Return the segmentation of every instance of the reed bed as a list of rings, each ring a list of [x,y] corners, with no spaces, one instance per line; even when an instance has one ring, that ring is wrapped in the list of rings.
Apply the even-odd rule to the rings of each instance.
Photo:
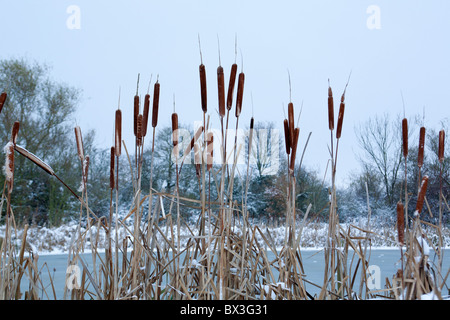
[[[310,283],[303,267],[301,244],[303,227],[308,223],[311,204],[302,217],[296,203],[296,170],[301,170],[302,159],[297,159],[301,124],[295,121],[294,102],[288,103],[288,118],[283,120],[287,170],[285,226],[284,243],[280,246],[274,243],[270,230],[251,223],[248,216],[246,193],[249,179],[249,160],[242,201],[233,200],[233,186],[237,182],[237,158],[242,149],[235,137],[234,144],[227,141],[227,131],[232,118],[230,111],[235,107],[236,130],[244,106],[243,102],[245,73],[234,63],[231,67],[226,101],[225,74],[219,58],[219,65],[217,69],[218,107],[221,126],[221,136],[214,139],[207,107],[207,72],[202,61],[199,67],[201,112],[204,124],[197,130],[186,150],[180,150],[178,131],[178,113],[172,112],[172,137],[176,158],[176,186],[172,193],[153,189],[153,156],[151,160],[150,190],[142,190],[143,155],[149,117],[152,112],[152,155],[155,150],[155,135],[158,119],[160,84],[158,80],[154,84],[152,111],[150,105],[151,95],[146,92],[142,114],[140,108],[139,79],[133,103],[133,127],[135,138],[134,160],[122,138],[122,110],[119,106],[115,113],[114,145],[110,148],[110,210],[100,218],[90,210],[88,201],[89,155],[85,155],[81,127],[74,128],[77,153],[81,166],[81,182],[79,193],[75,192],[60,179],[50,166],[25,149],[15,144],[19,129],[18,122],[13,127],[11,138],[6,148],[6,183],[3,193],[1,207],[6,200],[6,230],[1,249],[0,299],[56,299],[53,282],[47,293],[41,280],[37,253],[31,251],[25,256],[25,248],[28,226],[24,229],[22,243],[18,250],[12,245],[11,236],[15,231],[14,214],[10,204],[10,196],[13,191],[14,150],[59,180],[80,202],[79,225],[70,245],[67,266],[70,271],[81,265],[79,274],[68,272],[64,290],[64,299],[137,300],[214,300],[218,299],[237,300],[283,299],[292,300],[345,300],[378,298],[391,299],[420,299],[422,295],[432,293],[441,300],[448,272],[442,266],[442,241],[434,248],[439,257],[437,265],[431,265],[428,259],[429,247],[421,218],[426,201],[427,177],[423,177],[418,193],[415,215],[410,219],[407,214],[408,190],[397,206],[398,243],[401,253],[402,267],[392,279],[386,279],[385,289],[372,290],[368,287],[371,240],[376,235],[371,231],[369,198],[367,226],[361,228],[353,225],[344,227],[339,223],[335,180],[336,176],[339,144],[342,134],[347,83],[341,97],[336,130],[334,120],[334,101],[332,87],[328,81],[328,124],[331,135],[329,147],[331,170],[330,196],[327,235],[322,253],[326,259],[322,283]],[[183,178],[183,162],[193,153],[199,190],[197,198],[185,198],[179,194],[178,181]],[[129,167],[133,188],[133,197],[127,216],[119,218],[119,194],[121,190],[118,172],[120,159]],[[179,206],[190,206],[199,212],[195,230],[182,218]],[[407,120],[402,121],[403,131],[403,154],[406,162],[408,148]],[[439,134],[439,162],[443,163],[445,134],[442,130]],[[421,128],[418,168],[423,165],[424,135]],[[213,145],[219,143],[221,164],[213,163]],[[100,239],[98,229],[106,232],[104,254],[99,253]],[[254,117],[251,117],[248,156],[252,152]],[[306,283],[320,288],[318,296],[308,292]],[[88,249],[93,261],[89,266],[81,254]],[[21,282],[25,276],[29,285],[25,292],[21,292]],[[217,188],[218,199],[210,199],[211,188]],[[439,225],[426,225],[439,231],[443,229],[441,221]],[[0,111],[6,98],[6,93],[0,96]],[[448,205],[441,191],[441,208]],[[230,165],[227,160],[234,153],[234,160]],[[181,235],[181,228],[188,231],[188,235]],[[87,227],[81,229],[82,221],[86,221]],[[163,205],[163,199],[169,202],[169,207]],[[233,98],[237,79],[237,93]]]

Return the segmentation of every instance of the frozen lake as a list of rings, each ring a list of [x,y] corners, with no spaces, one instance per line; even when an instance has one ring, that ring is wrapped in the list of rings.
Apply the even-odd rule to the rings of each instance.
[[[39,256],[38,265],[41,272],[41,278],[49,299],[54,299],[47,269],[47,265],[54,283],[56,299],[62,299],[66,276],[67,262],[67,254],[54,254],[50,255],[43,255]],[[369,265],[374,266],[376,270],[379,270],[380,276],[381,289],[384,288],[386,276],[391,283],[392,277],[400,267],[400,253],[399,249],[371,249]],[[301,251],[304,269],[308,281],[319,284],[323,284],[324,270],[324,255],[323,251],[307,249]],[[444,252],[443,271],[444,275],[450,267],[450,249],[446,249]],[[313,295],[319,293],[319,289],[312,285],[306,283],[306,290]],[[90,253],[83,253],[83,260],[87,262],[89,267],[92,261]],[[431,263],[437,263],[434,252],[430,252],[429,259]],[[21,287],[23,293],[27,288],[27,284],[24,276]],[[359,281],[355,280],[354,290],[359,289]],[[354,251],[349,251],[349,264]],[[44,299],[48,299],[40,290],[39,295]],[[356,258],[352,265],[352,270],[355,270],[356,264]],[[447,285],[450,286],[450,280],[447,278]],[[269,260],[275,256],[268,255]],[[449,294],[444,290],[443,295]],[[82,268],[81,263],[78,267]]]

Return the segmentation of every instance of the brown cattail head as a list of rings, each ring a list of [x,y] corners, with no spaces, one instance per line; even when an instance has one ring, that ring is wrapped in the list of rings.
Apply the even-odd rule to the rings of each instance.
[[[255,118],[251,117],[250,124],[249,138],[248,155],[250,157],[252,147],[253,137],[254,123],[254,119]]]
[[[142,139],[143,135],[142,134],[143,118],[142,114],[139,114],[137,120],[137,137],[136,135],[137,144],[138,146],[142,145]]]
[[[172,134],[174,148],[178,143],[178,117],[177,113],[172,113]]]
[[[444,160],[444,151],[445,135],[445,131],[443,130],[442,129],[439,133],[439,144],[438,155],[439,161],[441,164]]]
[[[16,144],[14,148],[18,153],[27,158],[45,171],[50,175],[54,175],[54,172],[52,168],[38,157],[32,153],[20,146]]]
[[[239,117],[242,110],[242,104],[243,98],[244,86],[245,76],[243,72],[242,72],[239,74],[238,81],[237,96],[236,101],[236,117]]]
[[[292,147],[294,143],[294,131],[295,127],[294,120],[294,107],[292,102],[291,101],[288,105],[288,114],[289,128],[290,146]]]
[[[194,146],[194,162],[196,170],[196,174],[198,178],[200,175],[201,156],[201,152],[198,143],[195,143]]]
[[[294,129],[294,138],[292,148],[291,156],[290,161],[290,170],[289,170],[292,175],[294,174],[295,162],[297,147],[298,143],[299,133],[300,129],[298,127]]]
[[[134,97],[134,118],[133,116],[134,124],[134,134],[137,138],[137,120],[139,113],[139,97],[140,96],[136,95]]]
[[[144,100],[143,121],[142,119],[142,137],[145,137],[147,132],[148,121],[149,109],[150,99],[150,95],[148,94],[146,94]]]
[[[403,245],[404,243],[404,231],[405,227],[404,216],[404,206],[400,200],[397,204],[397,221],[398,237],[398,241],[400,245]]]
[[[405,117],[402,121],[402,126],[403,150],[403,156],[406,158],[408,154],[408,123],[406,118]]]
[[[213,132],[208,132],[207,136],[206,140],[207,138],[207,171],[210,171],[212,167],[213,163],[213,141],[214,135],[213,137]]]
[[[83,177],[84,185],[86,186],[88,178],[88,173],[89,169],[90,159],[89,155],[87,155],[84,160],[83,163]]]
[[[4,168],[6,180],[8,184],[8,191],[10,194],[13,188],[14,172],[14,143],[11,141],[9,141],[4,148],[5,153],[6,155]]]
[[[7,97],[7,93],[6,92],[2,92],[0,95],[0,112],[1,112],[4,105],[5,101]]]
[[[237,64],[233,64],[231,68],[229,83],[228,89],[227,100],[227,109],[230,110],[231,110],[232,105],[233,95],[235,83],[237,72]]]
[[[16,121],[13,126],[12,131],[11,140],[15,146],[16,143],[19,130],[20,124],[18,121]]]
[[[418,166],[420,169],[423,165],[424,157],[424,153],[425,135],[425,127],[421,127],[420,130],[419,142],[418,157]]]
[[[122,125],[122,114],[120,109],[117,109],[115,115],[115,153],[117,157],[121,155],[121,151],[122,133],[122,129],[121,131]]]
[[[111,147],[110,162],[110,189],[112,189],[113,190],[115,186],[115,147],[113,146]]]
[[[290,140],[291,141],[290,135],[290,131],[288,121],[287,119],[284,119],[284,130],[285,142],[286,152],[289,156],[290,152],[291,146]]]
[[[80,161],[84,161],[84,151],[82,137],[81,130],[79,126],[76,126],[75,129],[75,134],[77,146],[78,158],[79,156]]]
[[[328,91],[328,110],[329,128],[330,130],[334,130],[334,105],[332,91],[332,90],[329,84]]]
[[[420,214],[422,211],[424,200],[427,188],[428,180],[428,176],[424,176],[422,180],[420,189],[417,201],[416,208],[414,215],[416,216],[420,215]]]
[[[199,69],[200,77],[201,97],[201,103],[203,112],[206,113],[207,111],[207,96],[206,77],[206,73],[205,66],[202,64],[200,64]]]
[[[344,98],[345,93],[344,93],[341,98],[341,101],[339,110],[337,126],[336,137],[338,140],[341,136],[342,128],[344,115],[345,107],[345,103]]]
[[[157,81],[154,86],[153,104],[152,115],[152,127],[154,128],[157,126],[158,116],[159,99],[160,91],[160,85],[158,81]]]
[[[225,95],[224,76],[224,71],[222,66],[219,66],[217,69],[218,92],[218,99],[219,113],[220,117],[224,117],[225,115]]]

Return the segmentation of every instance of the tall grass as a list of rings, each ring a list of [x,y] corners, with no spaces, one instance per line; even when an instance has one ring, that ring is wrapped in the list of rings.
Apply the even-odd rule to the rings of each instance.
[[[442,270],[442,247],[435,248],[440,260],[436,266],[428,260],[426,235],[421,227],[425,222],[420,219],[426,200],[427,176],[423,177],[423,182],[419,190],[415,216],[410,220],[407,214],[408,193],[405,189],[405,205],[400,201],[397,208],[398,240],[401,250],[402,268],[383,290],[370,290],[368,272],[372,232],[370,224],[370,204],[368,199],[368,222],[365,228],[350,225],[346,230],[340,225],[337,208],[336,177],[339,143],[342,138],[347,83],[341,97],[336,131],[334,121],[334,102],[332,88],[328,84],[328,124],[331,135],[329,147],[329,161],[331,165],[331,184],[329,190],[328,234],[323,250],[325,265],[322,283],[310,283],[303,267],[301,243],[302,233],[312,206],[308,207],[302,218],[296,202],[296,170],[303,170],[297,156],[301,124],[294,121],[295,112],[292,100],[288,105],[288,118],[283,120],[287,166],[285,237],[282,247],[276,247],[269,230],[251,223],[248,216],[247,193],[250,176],[248,159],[242,200],[233,199],[234,187],[238,183],[237,160],[242,148],[235,135],[234,144],[227,141],[229,123],[234,120],[230,113],[234,105],[236,130],[242,113],[245,75],[243,71],[237,74],[237,63],[232,64],[226,102],[225,97],[224,72],[219,60],[217,72],[218,106],[222,136],[214,138],[207,107],[206,69],[202,62],[199,67],[200,85],[200,107],[198,111],[203,117],[203,125],[197,131],[186,149],[181,151],[178,139],[178,113],[172,112],[172,137],[176,158],[176,187],[171,193],[153,188],[153,158],[159,105],[160,83],[156,81],[153,94],[150,190],[142,190],[143,154],[146,140],[151,98],[149,92],[145,95],[142,115],[139,104],[139,86],[134,97],[133,112],[133,129],[136,138],[134,160],[122,138],[122,109],[115,110],[115,140],[110,152],[110,212],[99,218],[90,210],[88,196],[89,156],[84,153],[81,128],[75,127],[76,148],[81,165],[81,196],[65,184],[47,164],[14,142],[18,132],[18,123],[14,127],[7,151],[6,179],[1,205],[6,201],[6,232],[1,248],[0,299],[56,299],[53,282],[50,291],[39,295],[39,288],[44,288],[38,268],[38,255],[34,251],[25,257],[27,226],[18,253],[11,241],[12,233],[16,231],[10,197],[13,188],[14,150],[60,180],[80,202],[79,226],[70,247],[67,264],[68,268],[81,264],[81,272],[75,280],[68,272],[64,290],[64,299],[82,300],[89,299],[122,300],[127,299],[180,300],[201,299],[290,299],[368,299],[381,296],[386,299],[420,299],[422,295],[432,292],[441,299],[448,271]],[[194,153],[198,189],[197,197],[187,198],[180,195],[179,179],[184,179],[183,162]],[[122,188],[118,173],[120,158],[129,169],[133,190],[133,197],[125,217],[119,218],[119,196]],[[195,230],[180,214],[180,206],[189,206],[198,212]],[[102,228],[106,234],[105,254],[99,253],[99,232]],[[407,155],[407,124],[403,121],[403,147],[405,162]],[[219,164],[213,164],[213,147],[217,143],[221,151]],[[254,117],[250,121],[249,158],[252,151]],[[89,266],[82,253],[87,249],[91,252],[93,266]],[[318,287],[321,292],[316,296],[307,291],[307,284]],[[443,164],[443,130],[440,137],[439,161]],[[29,289],[22,293],[20,284],[25,276]],[[182,242],[181,228],[188,230],[189,234]],[[232,98],[237,75],[238,80],[236,98]],[[211,188],[216,188],[217,199],[211,198]],[[441,206],[448,205],[441,190]],[[440,231],[444,227],[440,225],[428,225]],[[86,230],[81,227],[82,220],[87,222]],[[354,236],[352,231],[358,231],[363,236]],[[411,223],[409,232],[402,232]],[[170,204],[164,207],[163,198]],[[234,154],[231,164],[227,161]]]

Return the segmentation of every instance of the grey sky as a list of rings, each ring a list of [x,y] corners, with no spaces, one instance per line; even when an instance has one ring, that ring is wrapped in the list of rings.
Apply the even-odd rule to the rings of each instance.
[[[238,51],[237,62],[240,70],[242,53],[246,78],[243,109],[240,124],[247,126],[252,114],[250,94],[253,94],[255,121],[273,121],[280,129],[284,118],[282,107],[289,102],[288,69],[292,80],[292,98],[297,115],[303,100],[304,105],[300,123],[300,145],[302,149],[309,131],[313,133],[304,162],[307,166],[322,173],[327,163],[330,137],[327,121],[327,80],[331,80],[336,106],[351,70],[352,75],[346,96],[346,111],[342,136],[339,149],[338,180],[344,182],[350,171],[359,169],[355,154],[358,150],[353,129],[356,123],[385,112],[395,115],[403,112],[401,90],[405,99],[407,115],[422,114],[425,105],[425,126],[440,129],[439,121],[448,118],[448,93],[450,86],[450,48],[448,34],[450,30],[450,4],[449,0],[417,1],[362,1],[139,1],[0,1],[2,36],[0,58],[24,57],[51,65],[53,78],[84,90],[76,119],[82,130],[96,128],[98,144],[106,148],[112,144],[114,111],[117,107],[119,85],[122,89],[121,107],[124,111],[124,140],[132,146],[132,103],[136,88],[137,73],[141,74],[140,94],[144,96],[151,73],[155,82],[158,73],[161,86],[159,124],[169,126],[174,94],[180,122],[191,124],[202,119],[198,70],[200,60],[197,36],[201,37],[203,60],[207,70],[209,111],[214,126],[218,127],[216,76],[218,61],[217,35],[220,40],[221,61],[227,80],[230,68],[235,58],[234,41],[237,33]],[[71,15],[65,11],[71,4],[80,8],[80,29],[69,29],[66,24]],[[369,29],[367,24],[373,13],[366,11],[372,4],[379,8],[379,29]]]

